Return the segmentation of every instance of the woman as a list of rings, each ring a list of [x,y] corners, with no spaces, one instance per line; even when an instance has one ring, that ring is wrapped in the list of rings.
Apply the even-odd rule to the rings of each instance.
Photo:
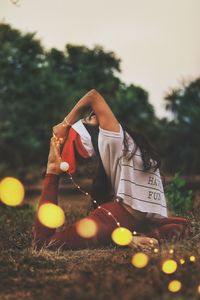
[[[77,156],[87,158],[94,156],[98,158],[98,167],[91,191],[93,202],[96,207],[89,215],[87,219],[94,221],[97,226],[97,233],[92,238],[84,238],[79,235],[77,228],[79,221],[62,231],[57,232],[42,225],[36,215],[33,244],[39,248],[46,244],[51,249],[63,248],[68,249],[92,248],[107,245],[112,242],[111,237],[113,230],[119,226],[127,228],[132,232],[139,232],[143,237],[133,237],[133,244],[137,243],[144,245],[153,241],[154,245],[163,238],[168,238],[174,236],[183,237],[189,227],[189,221],[183,218],[167,217],[167,212],[165,196],[159,170],[160,162],[158,155],[151,145],[141,134],[137,134],[120,124],[104,99],[96,90],[92,90],[79,100],[70,113],[65,117],[64,121],[53,128],[54,136],[52,136],[46,174],[44,181],[43,189],[38,209],[43,204],[47,202],[57,203],[57,196],[60,171],[60,164],[62,160],[70,162],[69,174],[75,172]],[[87,118],[78,121],[80,115],[88,106],[94,112]],[[61,159],[60,146],[66,140]],[[81,133],[83,137],[82,144],[80,139]]]

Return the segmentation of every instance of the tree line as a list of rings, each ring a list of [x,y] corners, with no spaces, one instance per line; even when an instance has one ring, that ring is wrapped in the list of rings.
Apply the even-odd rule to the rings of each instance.
[[[160,154],[162,161],[162,171],[167,174],[173,174],[178,171],[184,174],[199,174],[200,168],[200,127],[199,123],[200,111],[200,78],[184,84],[169,91],[164,100],[166,109],[172,113],[172,121],[166,118],[158,119],[153,107],[149,102],[148,92],[141,87],[133,84],[127,85],[119,79],[121,62],[114,52],[105,51],[102,47],[97,45],[92,49],[82,46],[67,44],[63,51],[53,48],[46,50],[39,40],[35,38],[35,33],[23,33],[13,28],[8,24],[0,24],[0,165],[0,177],[12,174],[26,179],[35,174],[46,165],[49,146],[49,140],[52,134],[52,126],[60,122],[86,92],[92,88],[97,89],[105,98],[120,122],[124,123],[131,128],[144,134],[152,143]]]

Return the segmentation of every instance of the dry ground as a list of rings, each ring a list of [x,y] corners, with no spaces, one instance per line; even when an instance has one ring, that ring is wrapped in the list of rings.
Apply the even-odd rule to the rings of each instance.
[[[188,300],[199,299],[199,295],[197,289],[200,284],[200,211],[197,209],[187,215],[192,219],[193,225],[193,234],[189,238],[182,241],[172,240],[169,242],[163,242],[159,253],[147,252],[150,257],[150,261],[147,267],[143,269],[137,269],[131,265],[131,257],[138,249],[123,248],[110,246],[106,248],[91,250],[88,249],[76,251],[62,251],[52,252],[45,249],[37,252],[31,248],[31,230],[34,218],[34,205],[39,196],[34,195],[30,201],[23,206],[15,208],[8,207],[0,205],[1,256],[0,257],[1,275],[0,282],[1,286],[0,297],[1,300],[22,299],[49,299],[75,299],[121,299],[125,300],[142,299],[175,299]],[[62,200],[62,205],[66,212],[68,223],[71,223],[87,214],[88,202],[77,195],[69,197],[66,201]],[[186,261],[184,265],[178,264],[178,269],[173,275],[165,275],[161,270],[161,266],[162,260],[171,256],[178,261],[184,257]],[[167,287],[169,282],[174,279],[179,279],[182,283],[182,288],[180,292],[173,294],[169,292]],[[196,255],[196,262],[189,262],[189,255]],[[174,247],[174,254],[170,254],[168,250]]]

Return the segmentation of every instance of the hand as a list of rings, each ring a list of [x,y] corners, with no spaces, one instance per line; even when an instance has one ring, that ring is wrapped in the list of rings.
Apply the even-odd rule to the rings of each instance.
[[[62,173],[61,169],[60,168],[61,159],[60,152],[60,144],[57,138],[56,137],[52,137],[50,143],[50,149],[48,159],[47,167],[47,171],[46,173],[54,174],[58,175]]]

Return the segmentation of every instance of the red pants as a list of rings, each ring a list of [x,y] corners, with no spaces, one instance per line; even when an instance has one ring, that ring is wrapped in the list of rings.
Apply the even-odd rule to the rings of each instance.
[[[108,245],[112,242],[111,235],[113,231],[117,226],[113,218],[109,216],[107,211],[110,211],[120,224],[120,226],[125,227],[132,232],[135,231],[141,233],[146,236],[156,238],[159,240],[162,238],[169,238],[174,234],[183,237],[188,227],[188,220],[176,217],[157,219],[145,219],[141,221],[136,220],[124,207],[121,203],[115,202],[107,202],[109,203],[102,204],[100,209],[98,208],[92,211],[87,218],[93,220],[97,226],[97,232],[95,236],[91,238],[84,238],[79,235],[77,231],[77,222],[67,227],[65,230],[58,232],[54,229],[48,228],[41,224],[36,215],[35,224],[33,231],[33,245],[38,249],[45,245],[50,249],[56,250],[57,248],[69,249],[95,248],[99,246],[104,246]],[[59,176],[51,174],[47,174],[44,179],[42,192],[38,209],[43,204],[49,202],[56,204],[58,204],[57,196],[58,192]]]

